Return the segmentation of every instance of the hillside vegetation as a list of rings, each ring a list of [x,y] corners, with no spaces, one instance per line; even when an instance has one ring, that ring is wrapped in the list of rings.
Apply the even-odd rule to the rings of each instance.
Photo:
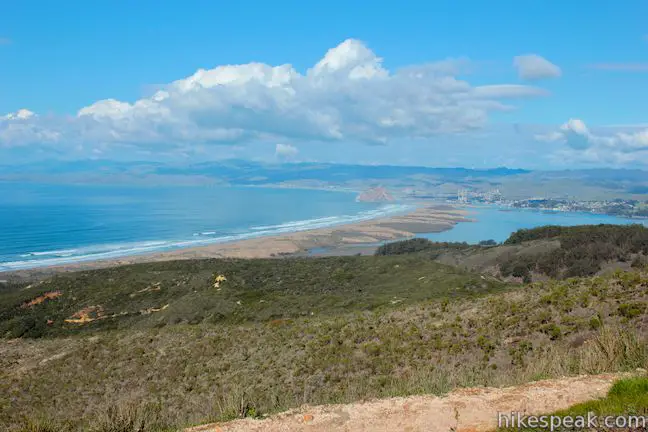
[[[586,225],[573,227],[547,226],[531,229],[524,229],[514,232],[500,247],[474,246],[463,243],[437,243],[418,238],[383,245],[377,250],[376,255],[397,255],[419,253],[441,262],[453,264],[479,270],[490,270],[495,275],[505,277],[514,277],[526,282],[531,282],[537,276],[563,279],[576,276],[590,276],[598,273],[609,265],[625,267],[641,267],[648,263],[648,228],[642,225]]]
[[[427,393],[442,394],[456,387],[512,385],[538,379],[586,373],[631,371],[648,366],[648,270],[614,271],[601,276],[540,281],[528,284],[507,284],[490,276],[439,264],[423,251],[393,256],[257,260],[203,260],[142,264],[60,275],[29,286],[13,285],[0,291],[0,381],[0,429],[25,430],[159,431],[238,417],[255,417],[304,404],[344,403],[368,398]],[[479,248],[484,254],[518,245]]]
[[[424,238],[414,238],[407,240],[392,242],[384,244],[377,248],[375,255],[380,256],[399,255],[423,252],[428,256],[438,256],[439,254],[454,250],[458,251],[475,250],[475,247],[467,243],[453,242],[433,242]]]
[[[28,286],[14,285],[0,291],[0,337],[18,337],[63,336],[81,332],[87,333],[102,329],[139,329],[185,323],[233,324],[295,318],[305,316],[337,315],[351,311],[369,311],[438,298],[472,296],[506,288],[505,284],[494,278],[482,278],[477,274],[434,262],[419,256],[395,257],[344,257],[287,259],[227,260],[204,260],[151,263],[59,275]]]

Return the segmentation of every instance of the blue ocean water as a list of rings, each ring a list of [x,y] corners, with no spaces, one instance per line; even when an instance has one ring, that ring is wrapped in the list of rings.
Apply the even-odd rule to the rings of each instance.
[[[312,190],[207,186],[149,187],[94,185],[72,185],[0,183],[0,271],[63,264],[87,260],[109,258],[224,242],[330,226],[406,212],[414,207],[401,204],[357,203],[353,193]],[[503,241],[515,230],[545,225],[569,225],[611,223],[641,223],[648,225],[648,220],[628,219],[585,213],[570,213],[504,209],[493,207],[472,207],[469,217],[477,221],[461,223],[450,231],[421,235],[435,241],[463,241],[474,243],[488,239]]]
[[[335,225],[409,211],[410,205],[358,203],[352,193],[312,190],[203,186],[153,187],[0,183],[0,271],[69,263],[79,261],[122,256],[216,243]]]
[[[468,218],[475,220],[474,222],[463,222],[458,224],[451,230],[443,232],[419,235],[433,241],[448,242],[464,242],[475,244],[483,240],[491,239],[501,242],[507,239],[511,233],[520,229],[525,229],[548,225],[569,226],[591,224],[643,224],[648,226],[648,219],[634,219],[589,213],[544,211],[525,209],[514,209],[491,206],[468,207],[469,214]]]

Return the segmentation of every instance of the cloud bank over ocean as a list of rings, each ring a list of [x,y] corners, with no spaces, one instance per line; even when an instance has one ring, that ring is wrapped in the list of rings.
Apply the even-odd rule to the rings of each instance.
[[[529,104],[552,98],[552,91],[528,83],[556,81],[565,77],[563,69],[537,53],[515,56],[509,67],[519,80],[485,82],[478,72],[483,65],[467,58],[453,58],[392,68],[365,43],[355,39],[348,39],[328,50],[314,65],[301,72],[290,64],[273,65],[255,62],[199,69],[191,75],[158,87],[154,94],[131,102],[114,99],[99,100],[68,115],[34,112],[27,107],[0,116],[0,151],[37,156],[42,153],[58,158],[112,158],[126,154],[132,157],[179,159],[194,157],[235,157],[287,161],[300,160],[349,163],[343,156],[369,163],[388,163],[471,166],[482,163],[486,166],[513,166],[529,168],[603,166],[621,167],[648,166],[648,127],[589,128],[578,116],[561,125],[506,123],[500,120]],[[374,149],[391,145],[388,151]]]
[[[3,116],[0,125],[0,145],[5,147],[38,144],[82,145],[87,143],[144,145],[169,144],[228,144],[266,138],[326,141],[348,140],[371,143],[384,143],[395,137],[425,138],[441,134],[460,133],[483,128],[491,113],[515,109],[508,101],[546,96],[548,91],[533,86],[511,83],[497,83],[490,85],[474,85],[457,77],[468,69],[471,61],[464,59],[451,59],[410,66],[391,71],[384,67],[383,60],[361,41],[349,39],[330,50],[312,67],[302,74],[289,64],[275,66],[259,63],[219,66],[212,69],[200,69],[190,76],[165,85],[152,96],[131,103],[112,99],[101,100],[82,108],[73,116],[38,115],[26,109]]]

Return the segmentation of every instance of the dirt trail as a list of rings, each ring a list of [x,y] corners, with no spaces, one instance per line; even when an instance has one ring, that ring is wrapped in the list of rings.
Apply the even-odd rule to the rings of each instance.
[[[186,429],[185,432],[232,432],[247,431],[280,432],[290,431],[329,432],[333,431],[366,432],[422,431],[429,432],[472,432],[493,430],[497,425],[497,413],[523,412],[530,415],[545,414],[579,403],[604,396],[614,381],[622,375],[616,374],[585,376],[541,381],[508,388],[477,388],[459,389],[443,397],[425,396],[415,396],[403,398],[394,398],[341,405],[306,406],[260,420],[244,419],[224,423],[207,425]]]

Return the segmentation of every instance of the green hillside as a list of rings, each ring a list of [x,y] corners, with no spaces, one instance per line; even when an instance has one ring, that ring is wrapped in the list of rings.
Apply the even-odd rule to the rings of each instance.
[[[6,337],[21,337],[60,336],[106,329],[157,328],[171,324],[197,324],[202,322],[214,324],[258,322],[306,316],[328,316],[357,311],[380,310],[431,299],[472,296],[506,288],[505,284],[491,277],[483,278],[476,274],[434,262],[422,256],[403,256],[399,257],[337,257],[314,259],[203,260],[140,264],[83,272],[62,274],[28,286],[15,285],[0,291],[0,335]],[[68,321],[78,319],[85,313],[91,321],[80,325]],[[54,297],[32,307],[28,303],[47,295]],[[219,275],[226,279],[215,285]]]
[[[502,245],[495,247],[489,245],[473,246],[463,243],[436,243],[420,238],[386,244],[377,249],[376,255],[400,255],[416,253],[428,256],[436,261],[478,271],[485,271],[502,278],[517,278],[521,281],[544,280],[548,278],[564,279],[577,276],[591,276],[611,268],[640,268],[648,264],[648,228],[642,225],[607,225],[603,224],[568,227],[547,226],[530,229],[523,229],[513,233]]]
[[[0,389],[0,427],[11,430],[52,430],[141,431],[174,430],[187,425],[245,416],[260,416],[300,405],[348,402],[367,398],[426,393],[442,394],[456,387],[511,385],[548,377],[634,370],[648,366],[648,270],[613,271],[600,276],[548,280],[525,284],[504,283],[489,275],[440,264],[423,250],[412,253],[385,256],[258,260],[201,260],[143,264],[59,275],[30,286],[14,285],[0,289]],[[484,255],[520,245],[479,248]]]

